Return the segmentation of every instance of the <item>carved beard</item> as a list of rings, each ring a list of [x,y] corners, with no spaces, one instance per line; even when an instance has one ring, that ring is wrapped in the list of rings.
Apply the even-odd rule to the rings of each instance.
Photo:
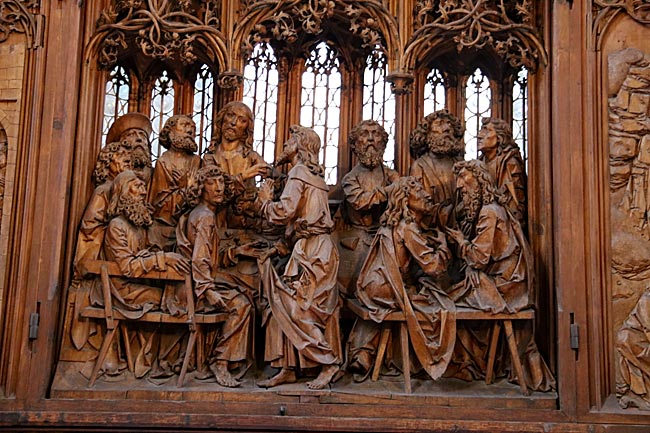
[[[366,151],[360,152],[357,156],[360,163],[364,166],[368,168],[373,169],[383,163],[383,153],[381,153],[373,147],[370,146],[364,150]]]
[[[179,133],[173,130],[169,131],[169,137],[173,147],[177,149],[182,150],[188,153],[197,153],[198,147],[193,136],[187,134]]]
[[[467,225],[473,226],[477,219],[479,213],[482,207],[482,193],[478,190],[468,192],[463,190],[461,193],[465,211],[464,223]]]
[[[153,224],[153,207],[148,203],[139,198],[137,199],[131,196],[127,196],[122,198],[120,209],[122,214],[133,224],[138,227],[147,227]]]
[[[456,140],[454,136],[450,133],[439,133],[441,134],[430,135],[428,138],[429,149],[432,153],[437,154],[441,154],[446,155],[453,154],[456,147]]]

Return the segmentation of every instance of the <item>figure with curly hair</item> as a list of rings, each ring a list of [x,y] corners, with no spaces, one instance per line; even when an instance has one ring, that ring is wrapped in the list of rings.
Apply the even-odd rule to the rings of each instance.
[[[459,120],[447,110],[440,110],[426,116],[410,134],[410,144],[411,154],[417,158],[411,166],[410,175],[419,178],[426,191],[431,197],[434,204],[433,215],[430,225],[435,226],[454,225],[453,211],[456,204],[456,188],[452,165],[462,159],[464,154],[463,127]]]
[[[195,141],[196,133],[196,126],[191,117],[184,115],[174,115],[167,120],[159,136],[159,142],[166,150],[157,161],[150,185],[148,198],[154,209],[154,222],[149,232],[150,242],[157,247],[166,251],[172,251],[176,244],[175,229],[181,215],[190,209],[187,197],[187,189],[193,183],[201,164],[201,158],[196,153],[198,148]]]
[[[532,253],[518,221],[506,207],[507,198],[500,194],[484,162],[473,160],[459,162],[454,167],[456,182],[460,192],[465,210],[465,225],[471,227],[468,235],[458,230],[447,228],[447,236],[458,245],[458,255],[466,263],[464,279],[453,287],[449,292],[458,305],[493,313],[514,313],[534,305],[534,277]],[[524,379],[527,387],[533,390],[548,391],[555,387],[555,381],[539,352],[533,338],[534,334],[530,322],[515,324],[519,352],[527,374]],[[474,332],[458,328],[459,342],[452,362],[462,370],[470,364],[468,360],[485,359],[481,353],[466,355],[463,351],[470,353],[481,347],[487,347],[488,337],[484,328]],[[476,338],[482,339],[482,344],[467,343]],[[484,370],[485,366],[476,366],[477,371]],[[456,372],[459,377],[464,373]]]
[[[379,343],[380,325],[388,314],[399,311],[404,313],[413,350],[423,369],[435,380],[442,376],[451,357],[455,340],[455,305],[440,287],[438,280],[446,275],[446,270],[451,258],[444,233],[437,230],[427,230],[423,222],[425,216],[431,209],[430,197],[415,177],[402,177],[386,188],[388,199],[388,206],[357,281],[356,296],[360,303],[369,310],[372,321],[357,320],[349,338],[349,371],[362,374],[363,380],[371,370]],[[400,362],[389,354],[387,364],[396,364]]]
[[[512,136],[511,129],[508,123],[501,119],[495,118],[483,118],[481,130],[478,135],[478,148],[482,154],[480,159],[486,164],[488,170],[494,179],[497,187],[507,199],[506,206],[517,219],[524,228],[527,211],[526,204],[526,190],[527,178],[524,163],[519,149]]]
[[[339,280],[348,295],[352,295],[356,280],[373,238],[379,226],[379,220],[385,209],[387,198],[385,188],[399,177],[398,173],[386,166],[383,162],[383,157],[388,139],[388,134],[380,124],[372,120],[363,120],[352,129],[348,138],[348,143],[360,162],[342,178],[342,186],[345,196],[342,206],[342,215],[346,224],[339,234],[341,249],[341,266],[339,270]]]
[[[208,362],[211,371],[214,375],[218,384],[227,387],[237,387],[241,383],[229,372],[229,365],[246,362],[250,350],[251,334],[251,325],[253,309],[250,299],[241,291],[245,288],[235,285],[220,285],[215,280],[218,268],[224,266],[224,262],[230,264],[237,253],[237,249],[225,251],[220,248],[219,229],[217,214],[220,208],[224,206],[228,198],[225,174],[215,165],[200,168],[191,194],[198,199],[198,203],[191,212],[181,217],[177,230],[178,250],[192,262],[192,275],[198,311],[223,311],[228,313],[228,318],[223,324],[213,345]]]
[[[342,359],[339,323],[339,296],[337,282],[339,255],[331,236],[334,224],[330,214],[328,202],[328,187],[323,177],[324,170],[318,159],[321,143],[320,138],[313,129],[297,126],[291,126],[291,136],[277,162],[289,161],[294,165],[289,172],[287,181],[279,200],[274,202],[272,180],[267,179],[260,188],[261,215],[271,223],[286,226],[288,237],[293,239],[294,246],[283,273],[279,275],[267,259],[263,262],[262,271],[263,288],[269,303],[271,313],[266,326],[265,360],[280,370],[274,377],[257,383],[262,387],[270,387],[296,381],[296,368],[322,368],[318,377],[306,385],[311,389],[326,388],[339,370]]]

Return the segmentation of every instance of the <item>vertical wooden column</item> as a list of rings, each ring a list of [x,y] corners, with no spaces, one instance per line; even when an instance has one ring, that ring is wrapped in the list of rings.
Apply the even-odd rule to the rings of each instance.
[[[29,147],[21,156],[25,159],[17,176],[22,179],[19,187],[24,199],[20,208],[16,208],[18,229],[9,284],[15,289],[16,297],[11,320],[15,325],[9,346],[2,349],[9,358],[8,391],[19,399],[30,402],[39,400],[46,395],[55,361],[58,344],[55,340],[60,319],[60,298],[64,289],[63,281],[70,200],[70,188],[79,96],[79,67],[81,63],[82,35],[82,14],[77,2],[43,2],[42,12],[47,18],[44,48],[33,54],[26,100],[27,110],[21,114],[21,127],[25,134],[22,144]],[[32,313],[38,313],[40,318],[39,328],[34,340],[27,337]]]
[[[385,78],[391,83],[391,89],[395,95],[396,109],[396,140],[395,169],[402,175],[407,175],[410,168],[411,158],[409,152],[409,136],[411,128],[405,125],[410,125],[414,110],[413,85],[414,77],[410,74],[392,74]]]

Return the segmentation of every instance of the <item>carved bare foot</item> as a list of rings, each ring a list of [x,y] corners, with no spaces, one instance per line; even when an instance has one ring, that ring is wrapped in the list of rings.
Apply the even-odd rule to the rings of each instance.
[[[215,378],[218,384],[225,387],[237,387],[242,383],[235,379],[228,370],[228,361],[217,361],[210,365],[210,369],[215,376]]]
[[[321,372],[316,379],[312,381],[307,383],[307,388],[317,390],[327,387],[335,375],[339,371],[339,367],[336,365],[327,365],[322,368]]]
[[[284,368],[274,376],[268,379],[262,380],[257,382],[257,386],[265,388],[274,387],[282,384],[289,383],[295,383],[297,380],[296,376],[295,371],[291,369]]]

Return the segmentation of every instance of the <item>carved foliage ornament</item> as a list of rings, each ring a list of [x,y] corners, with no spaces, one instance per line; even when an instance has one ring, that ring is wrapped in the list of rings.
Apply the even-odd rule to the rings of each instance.
[[[0,43],[6,41],[11,32],[24,33],[28,38],[30,45],[34,35],[35,27],[34,15],[40,6],[40,0],[0,0]]]
[[[414,12],[414,26],[416,30],[413,41],[423,38],[433,45],[451,37],[456,44],[458,52],[468,48],[479,49],[490,46],[515,68],[524,66],[531,70],[535,69],[539,63],[546,64],[546,54],[535,24],[535,17],[531,0],[417,0]]]
[[[603,34],[608,26],[619,13],[626,13],[635,20],[643,24],[650,24],[650,0],[594,0],[592,5],[593,15],[593,33],[596,43],[599,44],[601,35]]]
[[[220,0],[202,0],[197,7],[195,0],[115,0],[113,4],[103,11],[97,23],[96,34],[104,36],[100,47],[99,65],[109,69],[117,63],[118,55],[129,46],[127,40],[134,39],[136,45],[145,56],[161,59],[168,59],[176,55],[185,64],[191,64],[198,59],[194,51],[196,44],[202,44],[208,49],[220,45],[221,35],[219,31],[220,24],[218,17],[220,5]]]
[[[386,46],[382,38],[379,24],[377,20],[371,16],[364,4],[372,3],[376,6],[381,6],[378,2],[342,0],[335,1],[323,0],[302,0],[284,1],[280,0],[265,2],[262,6],[251,0],[243,2],[244,8],[242,17],[252,13],[261,8],[265,8],[274,11],[271,15],[254,26],[253,30],[248,37],[244,39],[240,47],[242,56],[246,58],[250,56],[255,45],[262,42],[268,42],[272,39],[294,43],[301,32],[313,35],[319,35],[324,29],[324,24],[329,20],[336,18],[342,19],[349,23],[348,29],[352,34],[360,37],[363,42],[361,47],[373,49],[377,48],[382,49]]]

